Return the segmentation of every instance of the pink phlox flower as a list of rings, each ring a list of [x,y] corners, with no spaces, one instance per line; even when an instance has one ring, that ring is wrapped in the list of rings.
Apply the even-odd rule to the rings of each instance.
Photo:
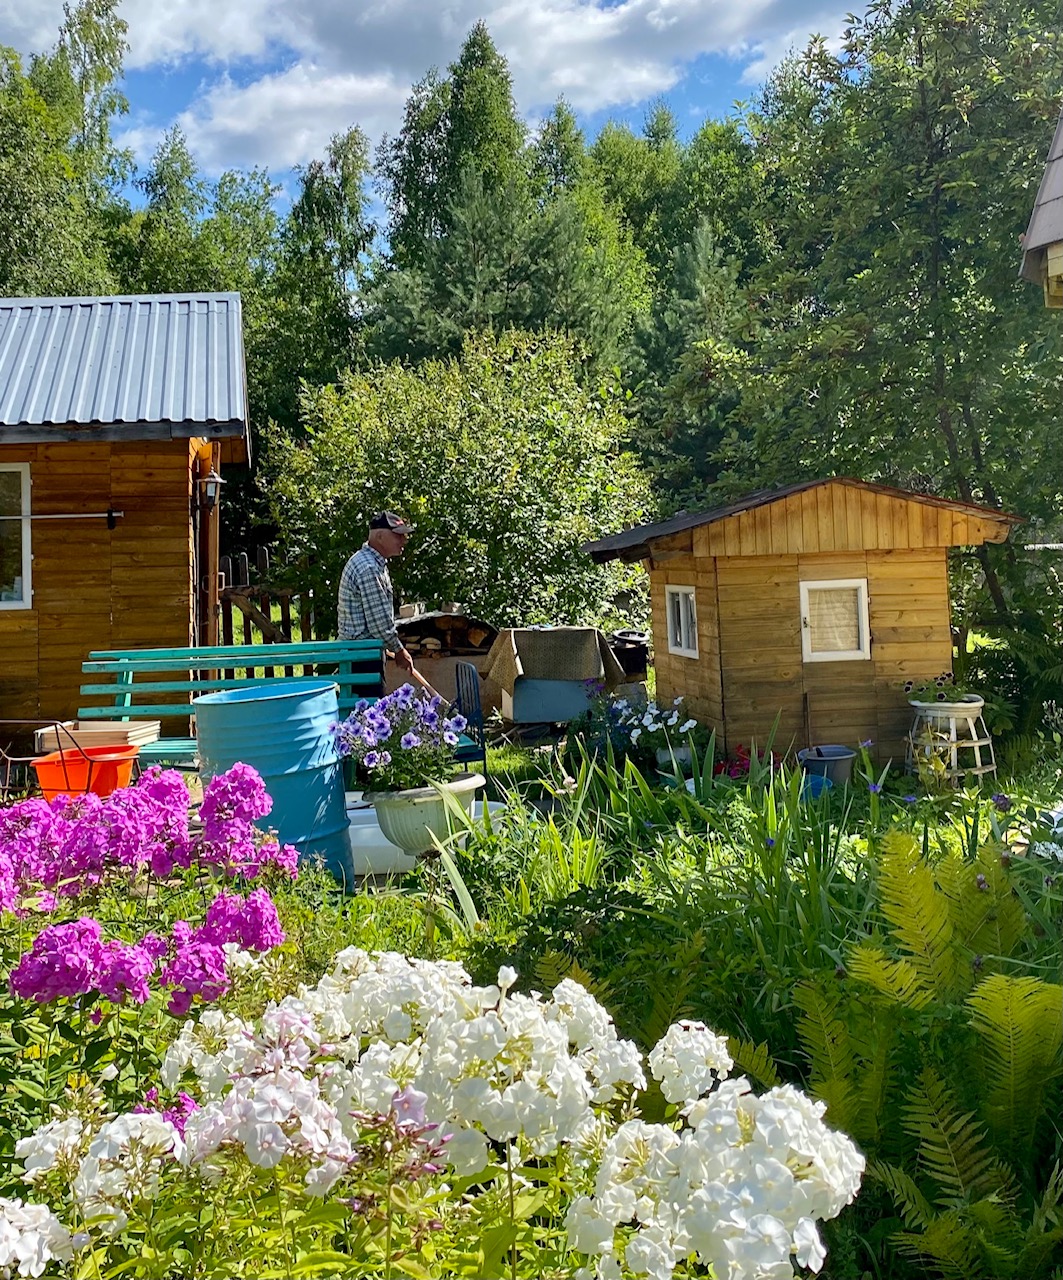
[[[149,979],[155,972],[158,957],[142,944],[129,945],[117,940],[110,940],[101,948],[101,963],[97,981],[97,988],[102,996],[116,1004],[123,1003],[128,995],[137,1005],[146,1003],[150,995]]]
[[[259,774],[249,765],[237,763],[225,773],[215,776],[206,784],[200,814],[206,841],[225,843],[229,840],[230,823],[247,824],[267,815],[272,810],[272,800],[268,794]]]
[[[37,935],[30,952],[24,954],[11,972],[9,980],[10,988],[15,995],[41,1003],[63,998],[83,995],[97,988],[103,960],[100,924],[90,917],[83,917],[77,921],[48,926]]]

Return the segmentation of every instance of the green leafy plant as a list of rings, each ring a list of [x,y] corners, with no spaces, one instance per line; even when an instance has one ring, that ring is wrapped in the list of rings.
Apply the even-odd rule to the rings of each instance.
[[[827,1102],[832,1122],[847,1125],[869,1156],[869,1174],[885,1189],[900,1214],[890,1238],[899,1254],[930,1274],[951,1280],[976,1276],[996,1279],[1053,1276],[1063,1256],[1063,1200],[1059,1140],[1052,1118],[1059,1114],[1063,1065],[1063,986],[1025,971],[1036,943],[1010,860],[998,846],[981,846],[972,859],[957,849],[931,861],[913,835],[886,837],[875,867],[884,926],[875,938],[849,947],[844,978],[817,977],[797,987],[798,1033],[808,1058],[810,1087]]]

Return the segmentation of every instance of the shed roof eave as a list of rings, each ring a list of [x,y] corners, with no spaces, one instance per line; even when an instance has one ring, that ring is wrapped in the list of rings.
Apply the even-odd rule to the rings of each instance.
[[[236,420],[223,422],[189,422],[113,423],[80,425],[24,424],[13,426],[0,425],[0,445],[19,445],[82,442],[116,443],[138,441],[166,441],[196,438],[213,439],[237,439],[246,442],[248,435],[246,423]]]

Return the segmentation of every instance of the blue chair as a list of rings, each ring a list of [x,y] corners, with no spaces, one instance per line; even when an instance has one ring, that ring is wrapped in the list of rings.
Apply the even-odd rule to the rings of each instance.
[[[485,777],[487,772],[486,738],[480,692],[480,677],[477,668],[471,662],[459,661],[455,667],[456,695],[451,708],[460,713],[467,721],[466,731],[460,737],[459,744],[455,751],[455,759],[463,763],[480,761]]]

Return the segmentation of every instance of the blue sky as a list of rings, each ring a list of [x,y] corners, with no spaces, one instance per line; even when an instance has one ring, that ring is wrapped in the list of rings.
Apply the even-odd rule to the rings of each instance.
[[[144,165],[165,128],[180,124],[203,171],[213,176],[228,168],[266,167],[277,181],[285,181],[292,167],[319,155],[331,135],[357,122],[374,142],[398,125],[409,86],[433,65],[446,68],[475,20],[483,17],[511,67],[518,107],[533,124],[559,95],[567,97],[590,137],[610,118],[640,126],[654,100],[666,101],[687,136],[707,117],[727,115],[735,100],[751,97],[775,62],[814,31],[837,37],[848,5],[827,0],[120,0],[130,42],[125,89],[131,110],[117,130]],[[0,41],[25,53],[52,45],[62,14],[62,0],[0,0]]]

